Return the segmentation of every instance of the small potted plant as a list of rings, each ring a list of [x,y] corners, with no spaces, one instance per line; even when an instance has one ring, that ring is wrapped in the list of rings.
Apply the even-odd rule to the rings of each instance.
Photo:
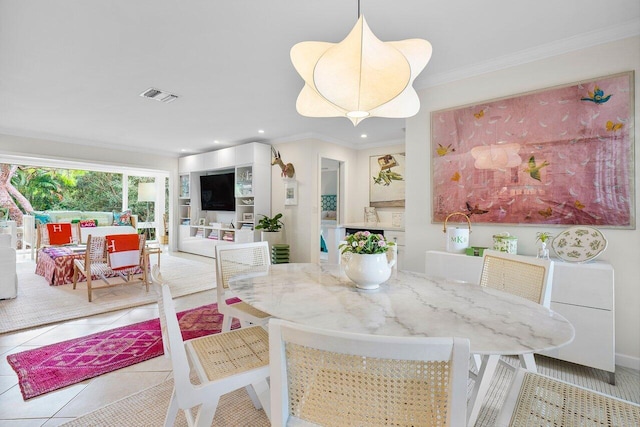
[[[282,216],[283,216],[281,212],[272,217],[269,217],[265,215],[259,214],[263,217],[259,219],[254,229],[261,230],[261,240],[269,242],[269,248],[270,252],[273,244],[282,243],[282,235],[281,230],[284,224],[281,220]]]
[[[274,217],[270,217],[261,214],[262,218],[258,221],[258,225],[254,226],[257,229],[263,230],[267,232],[276,232],[280,231],[284,224],[280,219],[283,217],[282,213],[277,213]]]
[[[391,269],[397,260],[388,261],[386,253],[391,247],[395,245],[393,242],[387,242],[382,234],[372,233],[369,231],[359,231],[345,237],[345,242],[340,245],[341,253],[350,253],[350,256],[345,266],[345,273],[356,285],[359,289],[374,289],[378,288],[380,284],[388,280],[391,274]]]
[[[547,243],[552,237],[551,233],[547,232],[536,232],[536,242],[540,242],[540,246],[537,253],[537,258],[549,259],[549,250],[547,247]]]

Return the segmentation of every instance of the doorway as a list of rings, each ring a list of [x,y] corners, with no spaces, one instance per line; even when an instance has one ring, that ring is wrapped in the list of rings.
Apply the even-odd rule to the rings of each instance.
[[[333,159],[322,157],[321,162],[320,193],[321,218],[320,231],[320,262],[335,262],[338,250],[337,231],[337,226],[342,222],[342,202],[343,180],[341,175],[343,168],[343,162]]]

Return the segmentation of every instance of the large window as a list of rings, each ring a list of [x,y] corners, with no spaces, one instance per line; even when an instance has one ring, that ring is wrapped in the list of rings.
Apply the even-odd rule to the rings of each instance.
[[[0,163],[0,175],[6,180],[0,179],[0,207],[10,208],[15,213],[37,211],[60,210],[99,211],[121,211],[129,208],[134,215],[138,215],[139,228],[144,230],[150,240],[165,232],[163,224],[163,216],[168,210],[168,177],[164,174],[154,174],[139,172],[112,172],[17,165]],[[21,223],[21,215],[16,220]]]

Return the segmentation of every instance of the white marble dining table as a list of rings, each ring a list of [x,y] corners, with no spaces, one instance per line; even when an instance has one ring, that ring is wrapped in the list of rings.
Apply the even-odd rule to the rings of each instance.
[[[232,293],[247,303],[278,318],[322,328],[378,335],[435,337],[463,337],[469,339],[471,353],[483,355],[517,355],[553,349],[571,342],[574,336],[574,328],[564,317],[541,305],[507,293],[473,284],[453,282],[428,277],[423,274],[405,271],[394,271],[391,278],[374,291],[358,290],[339,265],[295,264],[296,263],[265,266],[264,271],[234,278],[229,283]],[[486,383],[480,393],[474,393],[471,412],[477,414],[490,378],[482,378]]]

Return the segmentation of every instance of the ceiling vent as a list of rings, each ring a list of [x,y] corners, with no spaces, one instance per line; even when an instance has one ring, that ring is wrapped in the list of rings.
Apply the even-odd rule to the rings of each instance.
[[[161,102],[168,103],[173,101],[178,98],[178,96],[158,89],[152,88],[148,89],[139,95],[146,98],[157,100]]]

